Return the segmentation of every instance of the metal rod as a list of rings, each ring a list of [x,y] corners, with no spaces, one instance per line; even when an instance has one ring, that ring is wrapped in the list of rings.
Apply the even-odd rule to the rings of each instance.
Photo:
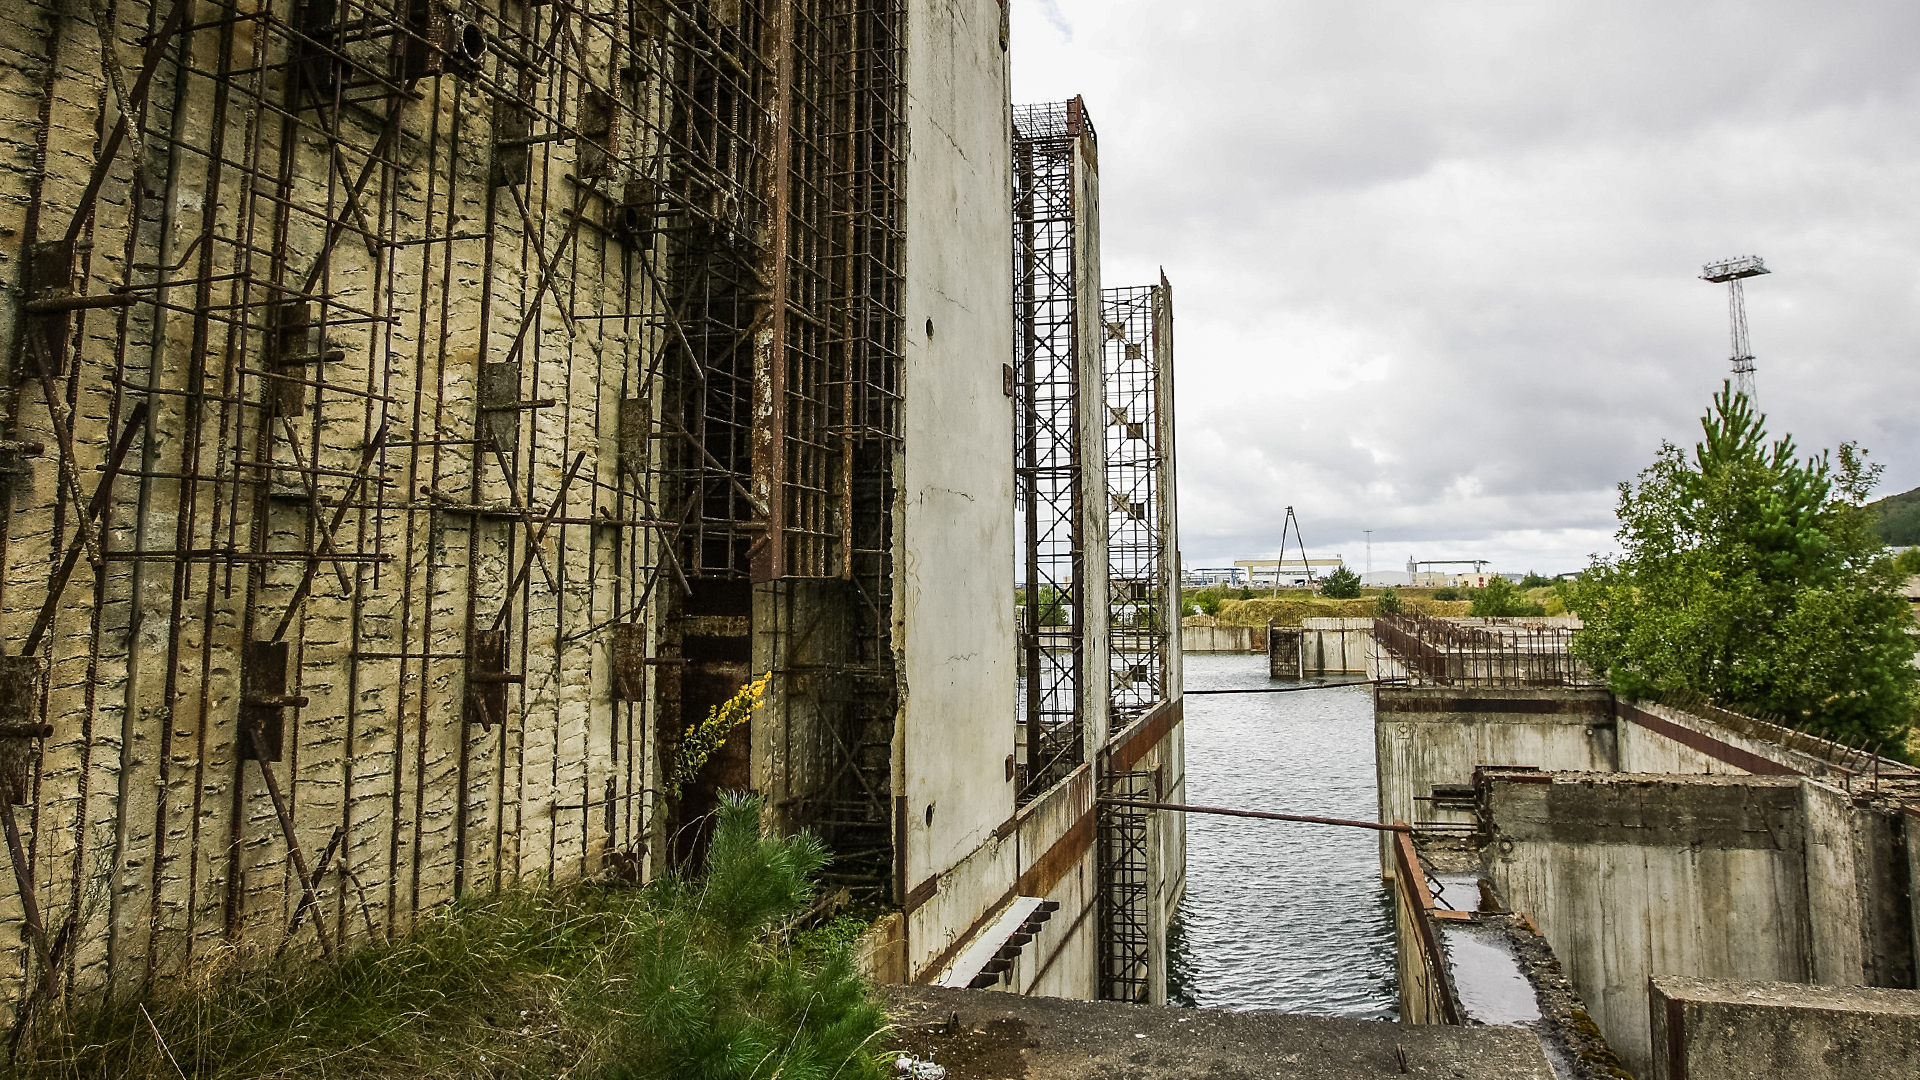
[[[1274,820],[1360,828],[1385,832],[1410,833],[1414,831],[1412,827],[1404,824],[1387,824],[1348,819],[1188,805],[1139,801],[1102,797],[1095,800],[1099,803],[1187,813],[1195,813],[1269,820]]]

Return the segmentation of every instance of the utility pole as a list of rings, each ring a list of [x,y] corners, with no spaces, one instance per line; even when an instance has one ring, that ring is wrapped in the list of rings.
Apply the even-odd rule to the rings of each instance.
[[[1743,279],[1770,273],[1759,256],[1739,256],[1704,265],[1701,279],[1714,283],[1727,283],[1729,287],[1729,310],[1731,326],[1733,388],[1736,393],[1743,394],[1757,409],[1757,401],[1754,377],[1755,365],[1748,338],[1748,326],[1744,302]]]
[[[1371,560],[1371,529],[1363,530],[1366,537],[1366,572],[1369,576],[1373,571]]]

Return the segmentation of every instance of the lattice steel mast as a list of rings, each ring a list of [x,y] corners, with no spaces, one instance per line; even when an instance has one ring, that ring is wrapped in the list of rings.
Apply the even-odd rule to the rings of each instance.
[[[1729,301],[1732,377],[1734,392],[1745,395],[1751,403],[1757,401],[1754,379],[1754,358],[1750,347],[1742,281],[1747,278],[1770,273],[1759,256],[1739,256],[1704,265],[1701,279],[1715,283],[1727,283],[1729,287]]]

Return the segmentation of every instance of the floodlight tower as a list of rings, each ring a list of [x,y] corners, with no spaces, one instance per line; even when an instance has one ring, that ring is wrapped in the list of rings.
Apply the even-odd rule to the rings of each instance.
[[[1744,302],[1743,279],[1770,273],[1759,256],[1739,256],[1704,265],[1701,279],[1714,283],[1727,283],[1729,287],[1729,307],[1731,324],[1733,387],[1736,392],[1745,394],[1751,404],[1757,402],[1754,380],[1754,359],[1749,345],[1747,320]]]

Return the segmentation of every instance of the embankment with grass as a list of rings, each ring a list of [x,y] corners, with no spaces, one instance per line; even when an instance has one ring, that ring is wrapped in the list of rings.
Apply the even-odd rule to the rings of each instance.
[[[757,801],[734,797],[720,811],[703,876],[666,877],[640,888],[590,884],[564,889],[521,887],[448,905],[401,939],[361,949],[335,965],[306,960],[247,966],[238,954],[211,957],[146,999],[77,1011],[40,1010],[20,1036],[4,1076],[28,1080],[103,1078],[226,1080],[245,1077],[412,1078],[771,1078],[859,1080],[882,1077],[886,1015],[849,953],[858,929],[843,919],[817,931],[797,931],[793,921],[813,908],[815,875],[827,857],[812,837],[763,838]]]
[[[1266,627],[1270,620],[1277,626],[1299,626],[1305,618],[1373,618],[1379,611],[1378,597],[1366,595],[1350,599],[1333,599],[1308,595],[1283,595],[1276,597],[1257,597],[1250,599],[1221,599],[1215,617],[1221,625]],[[1461,616],[1466,614],[1470,602],[1463,600],[1436,600],[1429,597],[1408,596],[1404,592],[1399,594],[1401,611],[1436,616]]]

